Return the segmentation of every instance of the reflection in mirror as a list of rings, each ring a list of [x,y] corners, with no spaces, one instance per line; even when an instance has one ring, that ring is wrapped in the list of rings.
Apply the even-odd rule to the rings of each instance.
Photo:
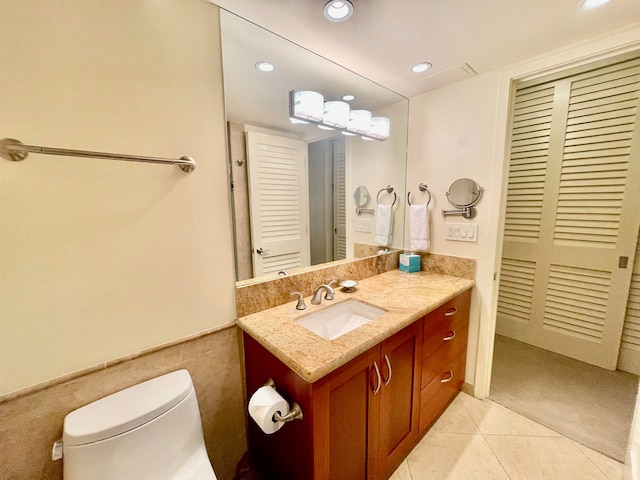
[[[224,87],[229,136],[229,159],[235,227],[237,281],[259,277],[274,278],[281,269],[293,274],[308,266],[368,255],[378,251],[372,230],[374,219],[356,217],[357,200],[349,194],[358,185],[375,192],[391,182],[402,199],[405,191],[408,100],[348,70],[222,9],[221,20]],[[384,141],[368,141],[356,136],[347,136],[312,125],[294,124],[289,121],[289,94],[290,90],[309,90],[322,93],[326,99],[339,99],[348,94],[356,96],[350,103],[351,109],[365,109],[391,120],[389,138]],[[404,204],[394,208],[393,248],[402,248],[404,227]],[[272,72],[261,71],[254,67],[265,60],[276,66]]]
[[[356,206],[361,207],[365,207],[368,203],[370,199],[370,195],[366,186],[361,185],[357,187],[354,194],[354,198]]]

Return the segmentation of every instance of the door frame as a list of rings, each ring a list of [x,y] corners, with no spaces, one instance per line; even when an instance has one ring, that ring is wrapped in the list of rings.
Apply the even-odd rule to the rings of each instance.
[[[510,121],[516,83],[560,72],[635,51],[640,51],[640,28],[623,29],[616,34],[598,39],[592,42],[554,51],[530,61],[506,68],[500,72],[497,101],[496,134],[493,153],[494,163],[491,176],[491,188],[495,193],[490,200],[487,234],[487,248],[483,257],[492,263],[493,269],[485,269],[483,277],[479,276],[476,280],[479,285],[483,285],[489,294],[480,306],[479,338],[475,372],[474,395],[479,398],[487,397],[490,389],[496,322],[500,264],[502,253],[509,159],[510,139]],[[635,417],[640,417],[640,401],[636,406]]]

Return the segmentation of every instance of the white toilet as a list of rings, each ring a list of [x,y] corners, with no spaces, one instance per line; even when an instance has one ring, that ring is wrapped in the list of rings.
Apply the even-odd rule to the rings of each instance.
[[[128,388],[87,405],[68,414],[64,420],[63,446],[64,480],[217,480],[206,452],[196,395],[190,375],[186,370],[179,370]]]

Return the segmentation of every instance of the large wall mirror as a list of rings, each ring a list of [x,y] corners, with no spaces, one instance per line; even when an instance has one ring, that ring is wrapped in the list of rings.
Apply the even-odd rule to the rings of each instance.
[[[256,281],[294,273],[313,265],[377,254],[379,250],[403,248],[404,223],[408,100],[401,96],[227,11],[221,10],[222,48],[225,98],[229,137],[229,155],[236,247],[236,272],[238,281]],[[350,108],[370,110],[374,116],[389,117],[391,126],[388,140],[383,141],[364,139],[358,136],[346,136],[337,131],[323,130],[314,125],[294,124],[289,120],[289,94],[291,90],[321,92],[326,100],[342,100],[344,95],[354,95]],[[394,199],[390,240],[383,245],[376,241],[377,201],[388,206]],[[371,193],[370,211],[357,215],[354,191],[362,185]],[[272,72],[262,71],[255,66],[265,60],[276,67]],[[393,187],[393,193],[378,193],[389,186]]]

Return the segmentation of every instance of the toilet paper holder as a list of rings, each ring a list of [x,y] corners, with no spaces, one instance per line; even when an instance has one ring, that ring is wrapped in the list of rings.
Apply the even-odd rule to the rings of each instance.
[[[301,408],[299,404],[294,401],[290,408],[289,413],[281,416],[279,412],[275,412],[273,416],[273,421],[285,422],[289,422],[295,420],[303,420],[303,413]],[[270,377],[264,385],[271,387],[276,391],[275,382]]]

